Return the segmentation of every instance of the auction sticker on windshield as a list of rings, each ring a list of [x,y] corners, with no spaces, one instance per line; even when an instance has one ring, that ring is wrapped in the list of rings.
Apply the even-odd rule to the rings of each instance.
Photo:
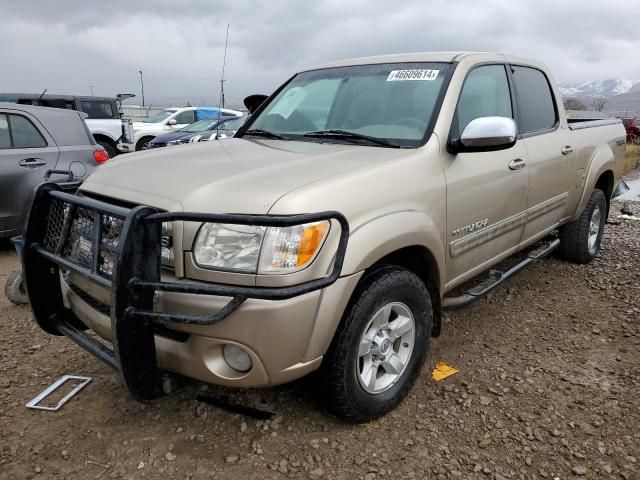
[[[409,70],[395,70],[391,71],[386,81],[417,81],[435,81],[439,73],[439,70],[421,69],[411,69]]]

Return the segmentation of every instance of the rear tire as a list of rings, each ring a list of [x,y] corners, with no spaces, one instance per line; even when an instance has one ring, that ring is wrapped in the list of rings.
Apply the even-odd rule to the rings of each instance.
[[[5,283],[5,295],[13,304],[19,305],[28,304],[28,297],[26,291],[22,274],[22,271],[18,270],[10,273],[10,274]]]
[[[595,189],[592,193],[586,206],[579,218],[561,227],[559,233],[560,242],[559,253],[560,257],[569,261],[580,264],[586,264],[593,260],[599,251],[607,215],[607,205],[605,193],[599,189]]]
[[[395,408],[406,396],[418,377],[428,351],[432,327],[433,311],[429,293],[423,281],[412,272],[396,266],[386,266],[374,270],[363,279],[355,292],[325,357],[320,372],[323,383],[326,403],[331,412],[341,419],[351,423],[366,422],[382,416]]]
[[[101,141],[97,141],[98,144],[104,148],[108,155],[110,159],[113,158],[118,155],[118,153],[115,147],[110,143],[106,141],[102,140]]]

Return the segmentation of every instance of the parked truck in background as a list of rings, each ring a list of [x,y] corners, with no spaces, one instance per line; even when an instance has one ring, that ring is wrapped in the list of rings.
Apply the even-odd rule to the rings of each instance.
[[[4,102],[75,110],[86,113],[85,121],[96,142],[103,147],[112,159],[119,152],[133,151],[133,130],[131,121],[121,118],[119,101],[115,98],[106,97],[24,93],[0,93],[0,102]]]
[[[396,407],[411,389],[426,358],[431,337],[441,334],[441,311],[466,306],[527,265],[554,251],[568,261],[585,264],[598,254],[611,198],[616,194],[625,147],[625,131],[619,120],[568,121],[559,93],[547,68],[538,61],[494,53],[414,53],[342,61],[297,73],[264,102],[231,140],[201,143],[185,148],[151,150],[102,166],[85,181],[77,195],[64,194],[48,183],[38,188],[26,229],[23,264],[29,298],[37,323],[50,334],[68,336],[118,371],[129,392],[139,400],[154,400],[169,393],[180,375],[231,387],[260,387],[281,384],[320,369],[321,393],[332,412],[348,422],[362,422],[381,416]],[[88,328],[112,344],[109,349],[82,331]]]

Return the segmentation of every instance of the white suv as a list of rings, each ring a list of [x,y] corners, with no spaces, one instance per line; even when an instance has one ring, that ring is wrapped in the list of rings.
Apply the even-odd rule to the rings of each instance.
[[[135,150],[137,151],[145,148],[146,144],[152,140],[157,136],[178,130],[196,121],[209,118],[214,119],[220,115],[225,116],[241,116],[243,112],[223,108],[211,107],[185,107],[181,108],[168,108],[154,114],[141,122],[134,122],[133,127]]]

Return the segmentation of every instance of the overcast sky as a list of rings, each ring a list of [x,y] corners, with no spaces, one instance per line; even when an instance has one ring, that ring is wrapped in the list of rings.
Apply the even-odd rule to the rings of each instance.
[[[492,50],[538,58],[548,64],[559,82],[615,78],[640,79],[640,29],[628,0],[597,2],[581,0],[502,0],[405,0],[401,2],[370,0],[248,0],[222,1],[200,0],[113,0],[97,2],[84,0],[0,0],[0,23],[3,35],[0,44],[0,91],[37,92],[89,94],[91,84],[96,95],[113,95],[121,91],[140,94],[139,69],[143,69],[147,102],[217,102],[227,22],[230,26],[225,88],[227,104],[237,104],[249,93],[269,93],[297,70],[332,60],[388,53],[442,50]]]

